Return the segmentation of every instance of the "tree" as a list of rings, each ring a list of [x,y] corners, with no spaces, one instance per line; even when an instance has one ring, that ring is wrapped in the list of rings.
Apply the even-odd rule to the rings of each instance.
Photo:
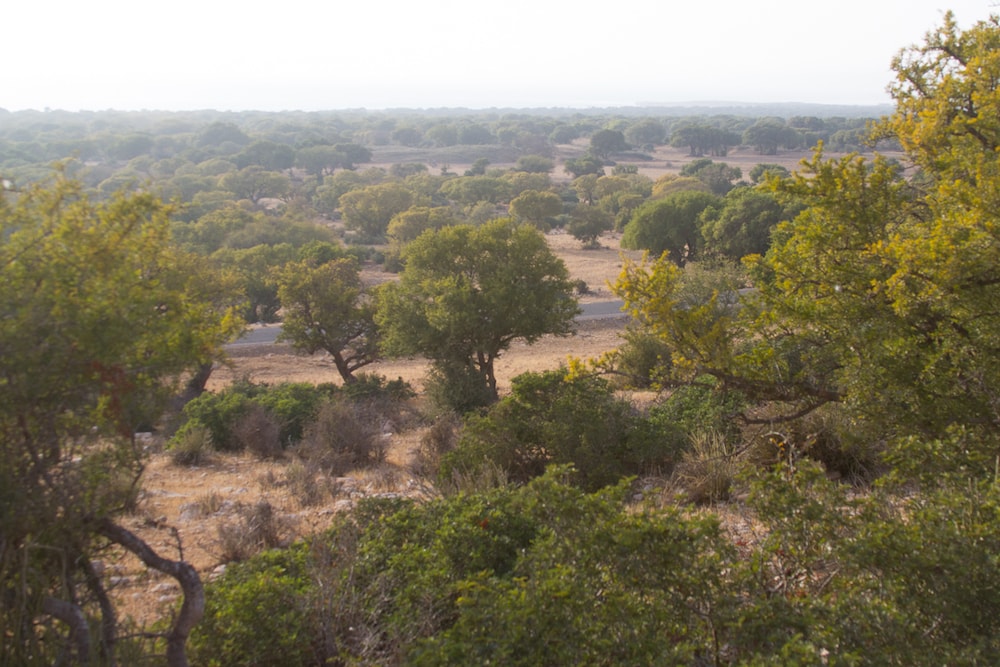
[[[319,264],[307,260],[286,264],[278,274],[278,293],[284,312],[282,332],[278,339],[290,341],[296,349],[312,354],[323,349],[331,355],[344,383],[349,384],[356,382],[355,371],[378,360],[378,335],[374,323],[374,307],[361,282],[359,268],[353,258],[339,258]]]
[[[722,382],[783,406],[783,416],[789,420],[833,401],[850,416],[855,432],[866,432],[870,442],[897,441],[902,435],[937,444],[923,449],[926,465],[993,475],[1000,420],[994,388],[1000,384],[1000,319],[994,306],[1000,299],[1000,243],[997,193],[1000,189],[1000,123],[993,112],[1000,100],[1000,26],[994,18],[960,34],[950,14],[941,28],[927,36],[926,43],[902,53],[894,62],[896,111],[880,125],[879,135],[897,138],[920,173],[909,182],[896,162],[878,156],[870,162],[856,155],[827,161],[819,151],[796,177],[773,184],[779,195],[803,203],[806,209],[792,221],[778,225],[769,254],[752,264],[757,292],[744,298],[743,307],[715,320],[676,306],[678,272],[660,264],[642,276],[630,270],[620,289],[628,304],[671,344],[675,368],[712,374]]]
[[[284,171],[291,168],[295,161],[295,151],[291,146],[263,140],[258,140],[249,145],[233,158],[238,168],[244,168],[253,165],[258,166],[267,171]]]
[[[389,224],[394,216],[416,205],[422,205],[421,199],[402,184],[394,182],[387,182],[355,189],[341,195],[339,199],[340,206],[347,228],[358,232],[363,239],[376,240],[384,238]]]
[[[600,235],[613,227],[614,221],[612,214],[600,207],[584,205],[580,205],[573,209],[566,227],[568,232],[575,238],[581,242],[584,248],[590,249],[600,247],[597,240]]]
[[[134,501],[145,454],[133,437],[138,426],[153,424],[188,372],[221,353],[221,346],[243,327],[231,309],[219,313],[218,304],[204,298],[213,287],[193,284],[190,268],[170,245],[168,217],[171,209],[148,193],[122,194],[99,206],[82,196],[80,184],[59,177],[50,185],[32,187],[17,195],[0,194],[0,313],[0,508],[0,652],[12,663],[55,662],[58,658],[82,663],[96,655],[113,664],[120,628],[106,584],[91,565],[111,542],[137,555],[146,565],[178,579],[185,601],[163,635],[169,665],[186,665],[185,641],[202,614],[204,602],[200,579],[189,563],[164,558],[116,521]],[[100,625],[92,633],[89,624],[96,618]]]
[[[337,147],[328,145],[314,145],[298,149],[296,153],[295,164],[314,176],[321,182],[326,175],[332,174],[336,168],[353,169],[353,163],[346,152]]]
[[[626,129],[624,134],[627,141],[634,145],[641,146],[651,145],[655,146],[663,143],[666,133],[663,124],[659,121],[653,118],[646,118],[635,122]]]
[[[742,178],[742,172],[739,167],[731,166],[725,163],[717,163],[707,158],[703,158],[686,165],[680,172],[681,176],[693,176],[708,185],[712,193],[722,197],[734,187],[733,181]]]
[[[743,137],[743,142],[754,147],[760,154],[769,155],[776,155],[779,147],[794,147],[798,142],[798,136],[795,130],[791,128],[780,118],[762,118],[744,132]]]
[[[282,173],[271,171],[266,171],[260,166],[252,165],[235,172],[230,172],[220,178],[220,188],[230,191],[239,199],[247,199],[256,204],[265,198],[282,198],[286,196],[291,186],[290,179]]]
[[[701,229],[705,251],[717,253],[734,260],[753,254],[765,254],[770,247],[772,230],[781,222],[794,218],[798,211],[797,207],[782,205],[773,193],[758,188],[740,187],[731,191],[721,200],[721,206],[707,208],[702,215]]]
[[[604,175],[603,161],[591,155],[586,155],[582,157],[567,159],[564,164],[564,170],[575,178],[587,175]]]
[[[621,245],[626,248],[647,250],[657,256],[665,252],[670,261],[682,266],[696,257],[701,247],[700,216],[704,210],[718,202],[718,197],[708,193],[691,191],[683,191],[668,196],[663,199],[648,202],[638,208],[624,230]]]
[[[627,150],[629,146],[625,139],[624,135],[621,131],[608,129],[603,129],[596,132],[591,136],[590,145],[590,150],[593,155],[601,160],[606,160],[610,154]]]
[[[515,217],[530,223],[544,231],[550,227],[549,220],[562,212],[562,201],[557,194],[547,191],[527,190],[510,201],[510,212]]]
[[[403,245],[415,239],[427,229],[439,229],[446,226],[457,224],[458,220],[451,209],[447,206],[437,207],[417,206],[396,214],[389,223],[387,234],[390,241]]]
[[[476,380],[489,399],[497,399],[497,382],[494,367],[496,359],[517,339],[530,343],[547,334],[568,335],[578,309],[564,264],[549,250],[544,237],[536,228],[500,218],[478,227],[459,225],[423,234],[404,249],[405,268],[398,283],[386,284],[380,291],[376,321],[383,332],[386,352],[399,355],[422,354],[444,369],[461,369]]]
[[[526,172],[547,174],[552,171],[554,167],[554,163],[552,159],[544,156],[534,155],[526,155],[518,158],[514,170]]]

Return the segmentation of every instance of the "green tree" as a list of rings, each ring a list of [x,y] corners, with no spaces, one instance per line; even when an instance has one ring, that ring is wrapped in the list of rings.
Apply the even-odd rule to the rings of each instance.
[[[567,159],[564,164],[564,170],[575,178],[587,175],[604,175],[603,161],[593,156],[587,155],[582,157]]]
[[[798,143],[798,135],[795,130],[787,125],[784,120],[777,118],[762,118],[744,132],[743,137],[743,142],[754,147],[760,154],[769,155],[776,155],[779,147],[794,148]]]
[[[235,172],[230,172],[220,178],[220,187],[232,193],[239,199],[247,199],[256,204],[265,198],[284,198],[289,192],[291,185],[290,179],[282,173],[264,170],[261,166],[252,165]]]
[[[34,186],[16,195],[0,193],[0,282],[4,316],[0,321],[0,491],[0,650],[12,665],[66,659],[81,663],[96,657],[112,662],[121,629],[105,582],[92,567],[109,541],[133,553],[147,565],[179,580],[185,600],[164,634],[169,665],[186,665],[185,644],[188,633],[201,617],[204,603],[199,576],[189,564],[164,558],[116,521],[134,501],[145,454],[133,439],[136,428],[155,422],[169,397],[182,385],[184,375],[214,356],[241,327],[239,319],[208,298],[211,287],[198,284],[185,259],[170,246],[168,208],[149,193],[119,195],[99,206],[82,196],[80,184],[59,177],[52,185]]]
[[[777,227],[769,253],[752,265],[757,292],[744,299],[745,306],[722,319],[698,319],[698,313],[677,307],[677,271],[660,264],[644,277],[633,274],[622,284],[624,297],[670,344],[677,369],[699,368],[731,386],[750,390],[757,399],[777,401],[790,418],[829,402],[839,403],[872,442],[909,435],[923,439],[954,440],[954,429],[971,429],[976,446],[963,445],[962,453],[938,453],[936,465],[992,472],[996,453],[998,414],[992,388],[1000,381],[1000,362],[991,352],[1000,342],[1000,322],[993,304],[1000,298],[997,187],[1000,183],[1000,125],[991,110],[998,100],[1000,26],[995,21],[983,22],[961,34],[949,15],[943,27],[928,35],[926,44],[906,51],[895,61],[897,110],[880,126],[882,135],[897,138],[920,173],[912,182],[905,179],[899,164],[879,156],[870,162],[856,155],[828,161],[819,153],[793,178],[773,184],[781,196],[806,206],[801,215]]]
[[[736,260],[751,254],[765,254],[770,247],[772,230],[781,222],[793,219],[798,212],[798,208],[781,204],[772,192],[750,187],[739,187],[729,192],[722,200],[719,206],[712,206],[703,212],[701,218],[701,230],[705,250]]]
[[[295,150],[290,146],[264,140],[258,140],[249,145],[233,158],[235,165],[241,169],[252,165],[256,165],[267,171],[274,171],[279,172],[291,169],[295,161]]]
[[[553,170],[554,166],[553,160],[545,156],[533,155],[520,156],[515,165],[515,170],[533,173],[543,173],[547,174]]]
[[[510,201],[510,212],[514,217],[532,224],[544,231],[550,227],[550,220],[562,212],[562,199],[556,194],[548,191],[542,192],[535,190],[527,190]]]
[[[702,158],[686,165],[680,172],[681,176],[693,176],[708,185],[712,193],[722,197],[734,187],[733,181],[742,178],[742,171],[737,167],[731,166],[725,163],[718,163],[706,158]]]
[[[437,207],[417,206],[396,214],[389,223],[387,234],[389,240],[402,246],[415,239],[428,229],[438,229],[459,223],[450,207],[445,206]]]
[[[323,349],[330,354],[345,384],[357,382],[354,374],[357,370],[378,360],[379,337],[374,324],[374,306],[362,284],[356,260],[349,258],[340,258],[321,263],[302,261],[286,264],[277,275],[278,293],[284,311],[282,332],[278,339],[290,341],[295,348],[311,354]]]
[[[663,143],[666,133],[663,124],[659,121],[653,118],[644,118],[630,125],[625,131],[625,139],[633,145],[640,146],[650,145],[655,146]]]
[[[384,238],[389,224],[394,216],[414,206],[423,204],[420,198],[402,184],[395,182],[387,182],[351,190],[341,195],[339,199],[340,206],[347,228],[358,232],[363,239],[372,241]]]
[[[669,260],[680,266],[696,257],[702,245],[700,218],[703,211],[717,203],[719,198],[709,193],[690,191],[682,191],[658,200],[650,201],[636,209],[632,218],[625,227],[621,243],[624,248],[648,250],[657,257],[664,252]]]
[[[391,354],[421,354],[441,365],[465,369],[493,401],[497,396],[497,382],[494,368],[496,359],[517,339],[532,343],[545,334],[568,335],[578,310],[564,264],[550,250],[538,229],[508,220],[496,220],[479,227],[459,225],[423,234],[404,249],[405,268],[398,283],[387,284],[381,289],[376,320],[385,337],[385,349]]]
[[[628,149],[629,146],[625,139],[624,135],[621,131],[609,129],[603,129],[596,132],[591,136],[590,145],[590,152],[596,157],[601,160],[606,160],[613,153],[620,152]]]
[[[580,241],[584,248],[590,249],[599,247],[597,240],[600,235],[612,229],[615,221],[611,213],[601,207],[581,205],[574,208],[566,225],[567,231],[575,238]]]

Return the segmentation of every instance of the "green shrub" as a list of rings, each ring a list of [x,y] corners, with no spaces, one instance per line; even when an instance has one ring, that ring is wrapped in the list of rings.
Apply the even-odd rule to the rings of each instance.
[[[676,388],[662,403],[649,410],[649,418],[652,422],[674,426],[689,435],[710,431],[720,434],[730,442],[738,441],[742,435],[738,418],[748,405],[746,397],[741,392],[722,390],[717,387],[714,379],[704,378],[693,384]]]
[[[185,438],[188,430],[201,428],[208,429],[214,449],[221,451],[240,451],[246,447],[248,432],[244,429],[242,441],[237,432],[237,425],[251,414],[253,406],[265,409],[278,427],[277,440],[282,448],[301,439],[305,425],[313,419],[320,403],[338,390],[332,383],[316,386],[305,383],[284,383],[272,386],[265,384],[255,384],[245,380],[236,383],[217,393],[205,393],[188,403],[184,409],[185,423],[174,436],[173,443]],[[255,442],[261,446],[261,451],[274,453],[273,443]],[[258,409],[257,418],[261,415]]]
[[[206,606],[204,618],[195,628],[189,641],[192,663],[218,667],[236,666],[267,667],[278,665],[292,667],[324,664],[315,645],[319,635],[309,602],[312,584],[307,565],[308,549],[303,543],[288,549],[264,553],[244,563],[230,564],[220,579],[206,586]]]
[[[616,352],[616,371],[615,381],[619,386],[641,389],[646,389],[656,386],[669,371],[671,366],[671,352],[669,346],[660,338],[652,334],[630,327],[626,331],[623,337],[625,341]]]
[[[490,405],[494,399],[480,376],[475,370],[463,365],[439,362],[432,365],[425,383],[425,393],[432,407],[439,413],[454,412],[460,414],[466,414]]]
[[[501,400],[486,415],[469,417],[456,449],[443,457],[440,476],[446,481],[457,473],[467,473],[489,464],[498,465],[515,482],[523,482],[542,474],[550,463],[572,464],[575,470],[574,479],[583,488],[592,490],[617,482],[622,476],[638,474],[666,463],[672,448],[669,440],[659,438],[652,428],[640,427],[641,421],[630,403],[616,397],[608,384],[601,378],[590,376],[569,377],[565,369],[540,373],[525,373],[514,379],[510,395]]]

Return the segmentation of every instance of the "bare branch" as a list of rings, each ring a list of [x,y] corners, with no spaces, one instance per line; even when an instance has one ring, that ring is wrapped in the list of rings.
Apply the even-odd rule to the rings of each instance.
[[[97,531],[103,536],[125,548],[140,558],[145,565],[175,578],[180,585],[184,595],[184,599],[179,613],[170,632],[166,634],[167,646],[166,658],[169,667],[189,667],[186,652],[186,641],[191,632],[204,615],[205,607],[204,589],[200,577],[197,572],[190,564],[183,561],[175,561],[161,557],[144,541],[133,533],[107,519],[102,519],[97,526]]]

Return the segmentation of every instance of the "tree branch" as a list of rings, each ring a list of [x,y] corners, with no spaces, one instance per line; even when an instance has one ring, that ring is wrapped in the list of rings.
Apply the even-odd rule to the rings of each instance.
[[[76,651],[76,663],[82,665],[89,664],[91,649],[89,626],[85,615],[79,606],[68,601],[46,596],[42,602],[42,611],[69,626],[70,630],[69,640],[71,645]]]
[[[136,555],[145,565],[175,578],[180,585],[184,595],[184,599],[179,613],[170,631],[166,634],[167,646],[166,657],[169,667],[189,667],[186,652],[186,641],[191,632],[204,615],[205,607],[204,589],[198,573],[189,563],[171,560],[161,557],[144,541],[133,533],[106,518],[99,521],[97,525],[98,533]]]

